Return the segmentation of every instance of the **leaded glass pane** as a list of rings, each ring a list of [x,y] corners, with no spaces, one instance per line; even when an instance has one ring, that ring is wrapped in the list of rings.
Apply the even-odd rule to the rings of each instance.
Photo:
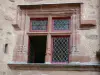
[[[48,22],[47,20],[33,20],[32,23],[32,30],[47,30],[47,26]]]
[[[69,29],[69,25],[70,21],[69,19],[54,19],[54,30],[68,30]]]
[[[54,63],[59,62],[68,62],[68,56],[69,42],[69,37],[53,37],[53,53],[52,62],[56,62]]]

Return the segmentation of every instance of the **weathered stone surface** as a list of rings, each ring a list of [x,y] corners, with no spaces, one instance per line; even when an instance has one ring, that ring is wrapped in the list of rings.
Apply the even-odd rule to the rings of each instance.
[[[30,2],[35,2],[42,1],[44,0],[24,0]]]
[[[5,15],[5,20],[7,20],[12,21],[13,19],[9,16]]]
[[[96,40],[98,39],[98,35],[86,35],[86,37],[87,39]]]
[[[12,62],[14,50],[16,47],[16,42],[18,42],[23,39],[22,38],[22,35],[20,35],[21,34],[23,34],[23,30],[21,33],[20,31],[15,31],[13,27],[12,26],[12,22],[14,19],[15,21],[17,16],[16,13],[17,9],[17,5],[25,5],[44,4],[67,3],[77,3],[81,2],[84,4],[82,4],[83,6],[81,10],[81,19],[86,20],[96,20],[96,28],[87,30],[77,30],[77,32],[80,36],[79,40],[78,38],[76,42],[76,46],[73,47],[72,50],[74,54],[72,55],[80,55],[84,57],[84,60],[88,61],[89,58],[89,62],[97,62],[94,52],[96,52],[100,47],[99,40],[100,34],[98,29],[100,29],[99,22],[100,24],[100,18],[99,20],[100,12],[100,0],[0,0],[0,75],[67,75],[74,75],[72,74],[81,75],[100,75],[100,72],[80,71],[52,71],[36,70],[11,70],[7,65],[8,62]],[[9,45],[8,54],[4,54],[4,45],[5,43],[9,43]],[[28,51],[26,51],[26,46],[22,48],[24,49],[23,53],[26,54],[27,54]],[[17,41],[18,32],[19,32],[20,37],[19,41]],[[81,62],[80,61],[81,58],[78,58],[75,61]],[[87,59],[86,60],[84,56],[88,56]],[[74,60],[75,56],[73,59]]]
[[[15,2],[15,0],[14,0],[10,0],[8,1]]]

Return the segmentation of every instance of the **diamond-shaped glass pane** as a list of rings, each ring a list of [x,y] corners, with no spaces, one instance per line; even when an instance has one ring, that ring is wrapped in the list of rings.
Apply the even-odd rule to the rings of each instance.
[[[44,20],[40,19],[42,20],[32,20],[32,30],[47,30],[47,28],[48,20]]]
[[[54,19],[54,30],[68,30],[69,29],[69,25],[70,21],[69,19]]]
[[[68,56],[69,42],[69,37],[53,37],[53,54],[52,61],[56,63],[57,62],[68,62]]]

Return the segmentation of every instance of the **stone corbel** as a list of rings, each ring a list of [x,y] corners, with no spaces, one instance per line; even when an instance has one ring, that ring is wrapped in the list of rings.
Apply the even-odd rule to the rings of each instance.
[[[94,28],[96,25],[96,20],[81,20],[81,24],[80,27],[83,28]]]

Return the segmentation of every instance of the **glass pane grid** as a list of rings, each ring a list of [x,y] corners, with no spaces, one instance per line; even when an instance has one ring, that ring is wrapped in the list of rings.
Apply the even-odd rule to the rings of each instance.
[[[62,62],[68,62],[68,57],[69,53],[68,55],[69,43],[69,37],[53,37],[53,49],[52,62],[56,63],[57,62],[61,63]]]
[[[68,19],[54,19],[54,30],[68,30],[69,28],[70,20]]]
[[[48,21],[46,20],[33,20],[32,23],[32,30],[47,30]]]

